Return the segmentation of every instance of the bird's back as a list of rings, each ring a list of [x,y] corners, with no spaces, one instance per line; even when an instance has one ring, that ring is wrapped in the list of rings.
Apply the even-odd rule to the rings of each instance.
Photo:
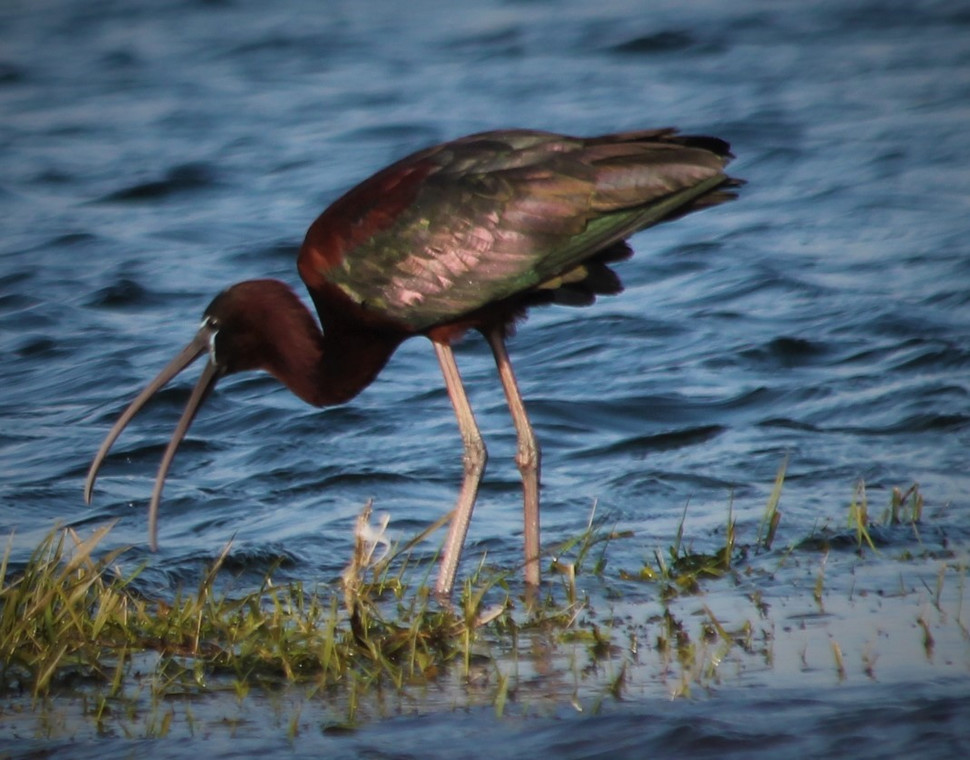
[[[723,173],[730,156],[728,144],[716,138],[681,135],[670,129],[625,133],[585,139],[532,131],[487,132],[466,137],[413,154],[366,180],[329,207],[309,228],[298,265],[326,323],[329,301],[338,300],[372,322],[398,326],[406,332],[422,332],[489,307],[562,287],[574,289],[588,275],[602,276],[603,264],[626,253],[622,241],[641,228],[732,197],[724,188],[736,183]]]

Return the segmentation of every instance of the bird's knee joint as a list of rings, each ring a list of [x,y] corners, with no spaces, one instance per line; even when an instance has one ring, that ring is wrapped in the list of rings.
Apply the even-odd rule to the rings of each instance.
[[[539,465],[541,458],[541,452],[538,445],[534,442],[530,444],[528,443],[519,446],[516,455],[516,462],[521,472],[532,472],[538,470]]]
[[[479,438],[464,441],[464,448],[463,463],[466,471],[482,471],[487,463],[488,455],[486,447],[483,441]]]

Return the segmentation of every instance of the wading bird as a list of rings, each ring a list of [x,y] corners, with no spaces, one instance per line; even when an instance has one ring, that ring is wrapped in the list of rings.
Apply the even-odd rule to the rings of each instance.
[[[340,197],[311,224],[299,253],[298,269],[318,312],[320,324],[287,284],[269,279],[240,282],[219,293],[206,309],[197,336],[128,406],[106,437],[91,466],[84,490],[88,503],[99,468],[118,435],[153,394],[204,353],[208,359],[162,458],[148,511],[151,548],[157,544],[157,514],[166,475],[176,451],[202,403],[222,376],[248,370],[267,370],[302,400],[317,406],[345,403],[369,386],[402,341],[418,334],[431,339],[464,443],[464,476],[442,553],[436,590],[441,597],[450,595],[487,455],[454,358],[452,344],[468,330],[481,331],[491,348],[517,434],[517,461],[524,487],[525,581],[539,585],[539,449],[504,345],[508,334],[530,306],[544,304],[586,305],[623,287],[610,265],[631,255],[626,239],[639,230],[734,197],[730,189],[740,184],[723,173],[731,157],[728,144],[714,137],[681,135],[672,128],[581,138],[528,130],[495,131],[472,135],[419,151],[384,169]]]

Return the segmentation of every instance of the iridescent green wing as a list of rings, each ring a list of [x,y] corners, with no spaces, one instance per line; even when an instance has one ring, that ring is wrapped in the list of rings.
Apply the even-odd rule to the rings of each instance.
[[[486,133],[443,145],[432,153],[416,154],[433,164],[408,202],[385,226],[372,225],[373,233],[346,250],[341,261],[326,272],[326,279],[366,310],[373,310],[416,331],[457,318],[490,303],[528,291],[575,268],[586,259],[637,230],[657,222],[725,182],[724,157],[704,148],[686,146],[663,139],[672,134],[665,131],[583,140],[536,132]]]

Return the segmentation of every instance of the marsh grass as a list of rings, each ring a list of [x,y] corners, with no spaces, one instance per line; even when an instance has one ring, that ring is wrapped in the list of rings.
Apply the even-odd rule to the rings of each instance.
[[[441,659],[450,659],[461,620],[447,612],[400,606],[398,618],[392,625],[360,603],[355,606],[356,626],[349,626],[336,592],[305,589],[299,582],[277,587],[268,575],[258,589],[245,593],[215,592],[215,583],[228,552],[228,545],[191,592],[179,591],[171,600],[152,600],[139,595],[131,585],[139,571],[124,576],[114,564],[124,550],[116,550],[96,559],[92,554],[111,526],[105,526],[83,541],[72,529],[49,533],[17,577],[7,578],[9,545],[4,557],[0,620],[0,686],[5,691],[30,691],[36,698],[56,687],[95,682],[105,687],[108,698],[120,694],[128,664],[145,651],[158,653],[155,688],[164,692],[172,688],[203,688],[212,676],[230,677],[241,694],[252,684],[310,680],[321,689],[352,678],[366,682],[386,679],[397,685]],[[358,599],[378,599],[393,583],[383,576],[354,591]]]
[[[703,580],[720,578],[728,574],[737,563],[742,562],[751,552],[770,551],[781,519],[780,503],[787,466],[787,458],[780,466],[767,501],[756,539],[753,543],[739,543],[736,522],[733,511],[733,499],[728,505],[723,544],[712,552],[697,552],[684,544],[684,529],[689,505],[685,504],[673,544],[668,549],[666,554],[659,549],[654,551],[654,564],[645,563],[637,573],[623,572],[624,578],[659,584],[663,598],[672,598],[685,593],[690,594],[699,592]]]
[[[398,547],[385,537],[386,517],[373,524],[370,504],[362,512],[355,528],[353,554],[338,586],[276,585],[270,571],[257,588],[240,592],[221,582],[228,544],[192,589],[176,591],[169,599],[147,598],[134,587],[141,568],[126,574],[119,565],[127,549],[98,553],[110,524],[83,538],[70,529],[52,531],[17,572],[10,571],[11,536],[0,564],[0,695],[30,695],[36,704],[57,693],[82,694],[97,725],[148,701],[153,708],[143,730],[148,735],[166,735],[174,714],[165,701],[173,695],[202,695],[220,690],[244,701],[253,689],[272,690],[300,683],[310,694],[339,695],[347,726],[356,722],[361,705],[377,695],[431,687],[447,676],[472,688],[482,682],[498,715],[518,698],[530,657],[544,648],[578,647],[587,662],[577,667],[576,696],[587,672],[605,673],[596,699],[621,698],[645,646],[659,655],[661,672],[673,697],[689,695],[693,686],[717,684],[722,666],[735,651],[772,659],[770,633],[749,620],[727,624],[706,603],[697,611],[699,626],[689,627],[673,603],[697,595],[704,584],[733,574],[736,582],[751,556],[773,554],[783,563],[796,546],[812,548],[806,539],[779,552],[771,550],[780,520],[779,504],[786,467],[781,465],[756,537],[745,544],[729,502],[721,545],[708,552],[695,552],[684,539],[685,507],[674,543],[637,571],[606,572],[609,545],[632,536],[592,511],[585,531],[552,550],[549,579],[540,594],[526,597],[518,583],[518,568],[492,570],[483,559],[463,582],[453,603],[436,601],[430,590],[433,564],[412,560],[411,549],[438,525]],[[624,624],[619,616],[595,611],[583,587],[599,584],[610,600],[628,582],[656,585],[659,614],[643,623]],[[889,525],[918,522],[923,512],[923,499],[915,485],[905,491],[893,489],[885,519]],[[858,549],[874,547],[865,486],[860,484],[849,505],[849,521]],[[824,531],[812,538],[822,557],[813,594],[820,609],[824,592],[824,568],[832,537]],[[757,618],[768,618],[768,605],[757,589],[748,594]],[[921,621],[928,653],[934,646],[929,624]],[[846,665],[833,642],[840,679]],[[934,596],[939,605],[943,569]],[[193,725],[190,708],[183,719]]]

